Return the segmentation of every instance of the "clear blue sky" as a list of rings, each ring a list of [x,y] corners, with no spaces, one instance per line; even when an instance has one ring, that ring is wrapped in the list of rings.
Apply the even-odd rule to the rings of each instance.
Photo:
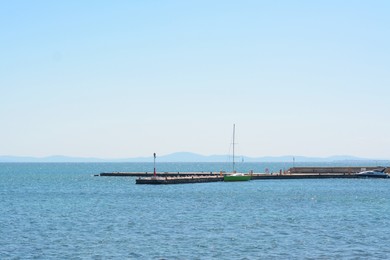
[[[189,151],[207,155],[228,153],[232,132],[232,124],[236,122],[237,132],[238,152],[247,156],[288,155],[323,156],[346,154],[365,157],[390,159],[390,153],[390,1],[178,1],[17,1],[3,1],[0,5],[0,155],[17,155],[36,156],[59,155],[112,158],[121,158]]]

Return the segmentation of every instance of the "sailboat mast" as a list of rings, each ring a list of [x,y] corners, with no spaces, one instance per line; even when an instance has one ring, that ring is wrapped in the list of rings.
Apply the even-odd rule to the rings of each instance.
[[[235,124],[233,124],[233,173],[235,173]]]

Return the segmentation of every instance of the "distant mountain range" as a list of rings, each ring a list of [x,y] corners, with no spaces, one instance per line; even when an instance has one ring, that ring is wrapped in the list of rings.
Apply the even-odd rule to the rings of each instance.
[[[107,159],[88,157],[76,157],[60,156],[38,157],[5,156],[0,156],[0,162],[153,162],[153,157],[142,157],[119,159]],[[243,161],[246,162],[291,162],[295,159],[295,162],[324,162],[347,161],[366,161],[381,160],[379,159],[373,159],[356,157],[354,156],[342,155],[326,157],[316,157],[296,156],[288,155],[286,156],[274,156],[258,157],[236,156],[236,161],[239,162]],[[179,152],[167,155],[157,156],[157,161],[160,162],[227,162],[232,160],[230,155],[214,155],[206,156],[194,153],[186,152]]]

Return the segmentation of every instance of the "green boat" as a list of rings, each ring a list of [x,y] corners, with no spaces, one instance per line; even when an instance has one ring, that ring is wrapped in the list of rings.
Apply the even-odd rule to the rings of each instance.
[[[225,182],[242,181],[247,181],[251,180],[251,176],[250,175],[240,174],[231,174],[233,175],[228,175],[224,176],[224,180]]]
[[[251,180],[251,176],[240,173],[236,173],[235,168],[235,130],[235,123],[233,126],[233,157],[232,155],[233,161],[233,173],[228,175],[225,175],[224,177],[224,181],[228,182],[239,181],[247,181]]]

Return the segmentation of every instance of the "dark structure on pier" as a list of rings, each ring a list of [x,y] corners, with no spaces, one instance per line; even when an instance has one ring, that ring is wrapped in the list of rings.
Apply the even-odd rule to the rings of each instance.
[[[214,182],[218,182],[223,181],[223,177],[213,176],[192,176],[190,177],[158,177],[142,178],[136,179],[136,184],[156,184],[154,185],[163,184],[178,184],[195,183]]]

